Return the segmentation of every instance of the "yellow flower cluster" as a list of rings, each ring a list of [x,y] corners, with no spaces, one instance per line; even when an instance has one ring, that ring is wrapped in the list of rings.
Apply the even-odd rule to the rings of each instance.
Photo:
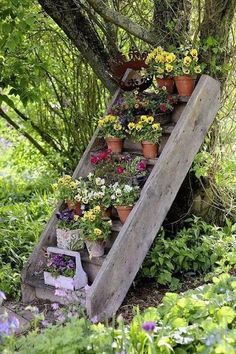
[[[83,218],[84,220],[93,221],[95,220],[97,215],[101,212],[101,210],[100,206],[98,206],[94,207],[94,208],[90,210],[85,212],[83,216]]]
[[[135,124],[134,122],[130,122],[128,125],[128,128],[131,132],[132,130],[141,131],[145,124],[152,125],[153,130],[157,130],[156,131],[160,129],[160,123],[154,123],[154,118],[153,116],[149,116],[143,115],[139,118],[141,119]]]
[[[190,66],[191,64],[195,65],[198,60],[198,52],[196,49],[192,49],[189,51],[185,52],[185,56],[183,59],[183,67],[182,69],[184,74],[188,75],[189,73],[190,75]],[[197,65],[193,67],[193,69],[196,74],[200,74],[202,70],[200,65]]]
[[[71,176],[67,175],[63,176],[64,177],[59,178],[57,183],[53,184],[53,187],[55,190],[61,187],[66,187],[71,189],[74,190],[78,187],[78,182],[74,180]]]
[[[108,123],[117,123],[118,121],[118,117],[113,115],[108,115],[104,117],[99,119],[98,124],[101,128],[102,127]]]
[[[176,55],[172,52],[168,52],[166,51],[161,47],[157,47],[150,53],[148,55],[145,62],[147,64],[151,64],[149,63],[153,62],[158,65],[156,69],[159,74],[163,74],[165,71],[169,73],[171,73],[172,72],[174,68],[173,63],[176,59]]]

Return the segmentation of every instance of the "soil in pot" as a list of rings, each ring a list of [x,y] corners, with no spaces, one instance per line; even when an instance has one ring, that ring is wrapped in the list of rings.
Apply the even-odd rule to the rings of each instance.
[[[153,159],[157,157],[158,151],[158,145],[147,141],[142,141],[143,156],[148,159]]]
[[[110,149],[111,149],[113,153],[121,153],[123,149],[124,141],[124,140],[119,138],[113,137],[108,137],[105,139],[109,150]]]
[[[130,213],[133,208],[133,206],[116,206],[117,212],[120,220],[122,224],[124,224]]]
[[[172,94],[174,91],[175,81],[174,83],[174,78],[156,78],[157,83],[160,88],[163,88],[161,87],[165,86],[168,93]]]
[[[179,95],[182,96],[190,96],[192,93],[194,89],[196,82],[196,77],[188,75],[181,75],[183,76],[178,76],[174,78],[177,89]]]

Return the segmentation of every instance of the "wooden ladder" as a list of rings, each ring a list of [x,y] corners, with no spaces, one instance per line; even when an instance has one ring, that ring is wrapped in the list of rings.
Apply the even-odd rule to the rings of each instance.
[[[89,259],[87,252],[82,252],[81,257],[83,266],[88,275],[91,286],[88,291],[80,291],[68,292],[68,297],[64,299],[55,295],[55,289],[44,284],[42,270],[45,264],[45,247],[56,245],[56,229],[57,221],[55,214],[61,207],[63,203],[59,203],[54,213],[48,223],[22,274],[22,289],[23,301],[30,302],[36,298],[47,299],[64,303],[72,301],[76,301],[85,306],[90,317],[97,316],[98,320],[110,317],[115,313],[122,303],[154,239],[162,224],[191,165],[220,106],[220,83],[207,75],[202,75],[191,97],[180,97],[177,105],[172,114],[172,123],[163,127],[163,135],[160,147],[160,155],[157,159],[149,160],[148,164],[151,172],[142,190],[140,198],[123,226],[117,221],[113,220],[112,235],[113,244],[104,257]],[[97,151],[103,147],[105,142],[98,138],[98,129],[97,129],[73,174],[74,179],[79,176],[86,177],[91,170],[90,157],[92,152]],[[141,154],[141,147],[127,139],[124,148],[125,152]],[[122,89],[118,89],[113,98],[108,110],[115,103],[122,93]],[[133,71],[128,69],[123,79],[124,82],[133,75]]]

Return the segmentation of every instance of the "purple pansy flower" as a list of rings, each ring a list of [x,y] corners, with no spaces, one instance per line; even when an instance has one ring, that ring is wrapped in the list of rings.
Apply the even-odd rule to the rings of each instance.
[[[142,329],[148,332],[152,332],[155,328],[156,324],[154,321],[150,321],[148,322],[144,322],[142,326]]]

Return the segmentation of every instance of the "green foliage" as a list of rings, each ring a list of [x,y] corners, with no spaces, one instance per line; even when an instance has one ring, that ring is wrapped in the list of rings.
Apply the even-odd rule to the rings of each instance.
[[[167,285],[172,289],[177,289],[180,285],[180,279],[187,273],[194,275],[202,275],[211,272],[222,272],[236,264],[235,241],[235,228],[228,220],[226,226],[222,228],[210,225],[196,217],[186,221],[191,222],[191,226],[183,228],[173,239],[165,235],[164,231],[157,237],[153,246],[146,259],[141,273],[145,276],[153,278],[160,284]]]
[[[84,318],[72,319],[64,326],[60,325],[51,326],[39,334],[36,330],[24,337],[9,340],[0,348],[9,354],[13,353],[27,354],[30,350],[30,354],[60,354],[68,353],[72,354],[81,353],[96,354],[101,353],[112,354],[116,353],[143,354],[168,354],[173,353],[182,354],[186,353],[193,354],[197,353],[208,354],[234,354],[236,345],[236,313],[235,309],[236,293],[236,278],[223,273],[219,278],[213,278],[214,283],[206,285],[182,294],[166,293],[162,304],[156,308],[148,308],[142,315],[137,308],[136,314],[130,324],[125,326],[121,317],[117,318],[117,327],[109,327],[102,324],[92,324]],[[146,331],[144,324],[152,323],[154,330]]]
[[[23,139],[18,137],[14,131],[7,132],[3,126],[0,126],[1,135],[3,140],[2,145],[0,142],[0,168],[1,172],[0,179],[0,251],[1,255],[0,260],[0,286],[1,290],[12,296],[18,296],[20,285],[20,273],[24,263],[27,259],[41,232],[52,210],[53,202],[51,185],[55,177],[54,172],[48,170],[48,166],[44,162],[40,154],[37,154],[30,144]]]

